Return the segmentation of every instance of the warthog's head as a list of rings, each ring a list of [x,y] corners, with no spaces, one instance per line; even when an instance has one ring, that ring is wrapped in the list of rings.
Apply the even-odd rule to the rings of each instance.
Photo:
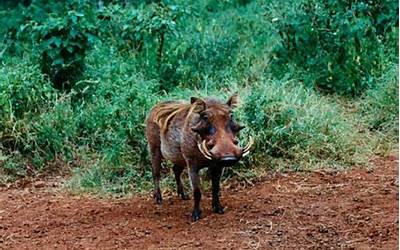
[[[199,151],[208,159],[224,166],[228,166],[232,165],[238,161],[244,156],[248,154],[253,142],[251,136],[248,143],[243,148],[239,146],[239,142],[237,136],[240,130],[245,127],[236,122],[233,117],[232,109],[238,106],[239,102],[239,99],[237,95],[232,95],[225,104],[213,99],[208,99],[204,100],[199,98],[192,97],[191,102],[194,112],[198,114],[195,124],[191,130],[200,135],[201,140],[198,143]]]

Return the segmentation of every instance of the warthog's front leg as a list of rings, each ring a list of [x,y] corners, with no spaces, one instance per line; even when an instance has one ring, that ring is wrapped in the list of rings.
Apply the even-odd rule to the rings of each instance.
[[[201,197],[201,190],[199,174],[199,168],[195,167],[189,165],[189,174],[191,185],[193,190],[194,204],[194,208],[192,214],[192,220],[195,221],[199,220],[201,215],[200,203]]]
[[[212,207],[214,212],[219,214],[223,214],[224,213],[224,209],[223,206],[221,206],[219,198],[220,188],[220,180],[223,168],[224,167],[210,167],[209,172],[211,176],[212,188]]]

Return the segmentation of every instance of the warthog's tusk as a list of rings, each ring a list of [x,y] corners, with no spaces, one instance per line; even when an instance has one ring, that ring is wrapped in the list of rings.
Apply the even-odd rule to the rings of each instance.
[[[250,135],[249,139],[249,143],[248,141],[247,145],[243,148],[242,153],[243,151],[242,156],[243,157],[249,154],[250,153],[250,149],[254,143],[254,141],[252,137]]]
[[[197,145],[199,150],[204,156],[206,158],[210,160],[212,160],[212,156],[208,149],[206,145],[206,141],[204,139],[202,143],[198,143]]]
[[[203,140],[202,145],[202,147],[205,152],[208,156],[212,157],[212,155],[209,151],[207,145],[206,147],[206,142],[207,141]]]

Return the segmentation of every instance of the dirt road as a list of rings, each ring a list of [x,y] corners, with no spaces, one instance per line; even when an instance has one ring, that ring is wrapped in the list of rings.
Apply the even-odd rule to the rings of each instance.
[[[38,184],[23,189],[7,188],[0,189],[0,249],[140,249],[200,249],[398,249],[398,196],[398,156],[393,156],[383,159],[373,160],[374,170],[356,169],[344,172],[331,173],[325,172],[276,174],[266,178],[252,187],[241,188],[237,187],[225,188],[222,192],[222,200],[227,210],[223,216],[211,213],[209,195],[203,201],[203,219],[195,223],[190,222],[191,201],[182,201],[175,196],[165,197],[164,205],[156,206],[151,199],[141,198],[109,199],[70,195],[59,189]]]

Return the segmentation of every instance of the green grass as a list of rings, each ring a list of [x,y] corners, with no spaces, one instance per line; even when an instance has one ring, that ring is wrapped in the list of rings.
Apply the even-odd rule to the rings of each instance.
[[[245,104],[241,114],[242,119],[249,127],[249,131],[256,139],[256,151],[253,157],[259,165],[267,165],[274,169],[282,167],[298,170],[304,170],[324,167],[340,169],[365,162],[365,149],[361,148],[358,144],[362,138],[353,125],[351,120],[347,119],[334,99],[324,96],[303,87],[294,81],[279,81],[267,80],[252,86],[245,98]]]
[[[144,134],[144,119],[151,106],[161,100],[174,99],[187,99],[191,96],[215,96],[224,100],[230,93],[238,92],[242,100],[242,105],[235,114],[247,127],[242,136],[244,140],[251,134],[256,140],[254,151],[246,161],[234,172],[228,171],[227,176],[241,175],[253,178],[263,172],[274,169],[303,171],[317,168],[342,169],[357,165],[367,165],[369,156],[379,148],[387,148],[397,141],[396,137],[389,139],[396,132],[398,95],[393,91],[397,85],[396,77],[397,67],[389,71],[381,80],[387,82],[386,87],[372,89],[365,93],[365,97],[356,102],[346,101],[358,105],[358,112],[352,112],[346,109],[341,101],[333,96],[325,96],[304,87],[295,80],[279,80],[268,78],[253,82],[249,87],[228,79],[224,81],[209,79],[202,89],[176,89],[169,93],[157,92],[157,81],[146,80],[141,74],[131,74],[135,69],[135,65],[119,54],[100,57],[107,48],[100,48],[96,53],[87,56],[91,66],[87,71],[87,79],[77,84],[83,91],[59,95],[48,99],[45,104],[37,104],[27,107],[33,107],[29,113],[16,120],[16,131],[11,128],[2,131],[13,131],[0,134],[16,140],[18,146],[11,151],[2,144],[2,173],[11,176],[27,176],[27,167],[33,165],[38,172],[46,168],[48,162],[60,157],[65,164],[74,165],[71,178],[67,183],[67,188],[75,192],[90,192],[103,194],[141,192],[151,189],[151,174]],[[170,175],[164,182],[167,188],[174,190],[173,180]],[[8,177],[3,178],[3,182],[12,180]],[[381,125],[376,128],[377,118]],[[381,135],[385,135],[384,139],[378,140]]]
[[[360,102],[361,108],[360,112],[369,129],[385,134],[392,138],[392,142],[396,142],[398,139],[398,125],[399,127],[398,118],[399,108],[398,104],[399,100],[399,91],[398,87],[399,77],[398,79],[399,71],[398,64],[392,64],[387,68],[385,73],[381,77],[375,87],[368,90]]]

